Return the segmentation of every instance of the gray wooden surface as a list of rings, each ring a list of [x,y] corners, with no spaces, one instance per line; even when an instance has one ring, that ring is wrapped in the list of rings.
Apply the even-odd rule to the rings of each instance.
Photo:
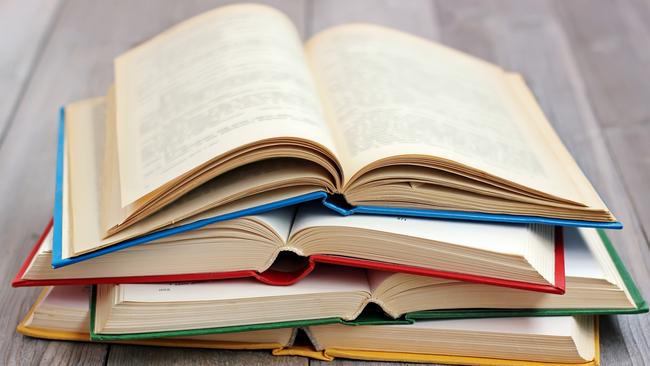
[[[386,25],[439,41],[523,74],[569,150],[626,228],[610,235],[645,297],[650,299],[650,195],[647,190],[650,180],[650,0],[607,1],[603,0],[525,1],[346,0],[326,1],[275,0],[266,2],[289,14],[305,38],[326,27],[346,22],[363,21]],[[112,79],[112,58],[130,47],[154,35],[181,20],[230,1],[184,1],[162,0],[131,1],[35,0],[0,0],[0,364],[105,364],[112,365],[167,364],[172,365],[209,364],[320,364],[301,358],[276,358],[265,352],[241,352],[160,348],[42,341],[16,335],[14,328],[35,298],[38,289],[12,289],[8,284],[52,213],[57,107],[74,100],[103,94]],[[650,365],[650,315],[601,317],[602,360],[605,365]],[[355,363],[338,359],[337,364]]]

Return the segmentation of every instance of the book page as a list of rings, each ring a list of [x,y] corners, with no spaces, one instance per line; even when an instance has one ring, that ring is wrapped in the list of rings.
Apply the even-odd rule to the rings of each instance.
[[[605,275],[600,264],[585,242],[585,240],[581,234],[582,229],[565,227],[563,232],[564,244],[565,274],[567,277],[584,278],[605,279]],[[368,277],[371,290],[374,291],[387,279],[396,273],[380,271],[374,271],[368,270]],[[594,229],[585,229],[589,231]]]
[[[528,119],[517,107],[504,71],[496,66],[443,46],[400,32],[376,26],[359,24],[336,27],[321,33],[307,43],[307,55],[319,88],[327,117],[334,126],[341,160],[348,179],[362,168],[381,159],[407,155],[413,160],[429,157],[451,160],[534,189],[568,199],[577,199],[572,181],[549,156],[541,138],[533,133]]]
[[[290,231],[296,212],[296,205],[285,207],[252,216],[251,217],[261,221],[273,229],[284,242],[285,244],[288,240]]]
[[[159,284],[124,284],[118,285],[121,292],[123,301],[146,302],[169,302],[206,301],[279,296],[288,296],[324,293],[339,293],[364,291],[370,293],[365,271],[362,269],[323,265],[319,264],[315,270],[299,282],[290,286],[270,286],[251,278],[214,281],[210,282]]]
[[[53,235],[53,229],[51,228],[46,235],[46,236],[43,240],[38,250],[38,254],[52,253]]]
[[[70,199],[66,198],[65,193],[70,191],[69,166],[69,142],[63,142],[63,167],[62,171],[61,184],[63,191],[63,196],[61,206],[62,215],[61,220],[61,254],[63,258],[68,258],[74,250],[71,245],[72,241],[71,222],[72,220],[70,204]],[[54,236],[53,238],[53,247],[54,245]]]
[[[105,98],[101,97],[75,102],[65,107],[65,146],[68,151],[66,155],[67,161],[64,165],[63,219],[64,223],[62,241],[63,257],[67,258],[75,253],[74,243],[80,242],[85,243],[93,242],[95,238],[102,237],[100,218],[99,214],[102,210],[100,195],[103,183],[101,179],[100,168],[103,162],[105,149],[104,133],[106,116]],[[74,200],[69,194],[74,191]]]
[[[414,329],[421,329],[459,331],[513,334],[547,335],[552,336],[571,336],[576,324],[575,318],[568,316],[563,317],[515,317],[471,319],[450,319],[428,320],[418,321],[413,324],[405,325]],[[402,325],[388,325],[392,327],[402,328]]]
[[[568,277],[591,278],[598,279],[606,279],[606,276],[601,265],[588,246],[583,235],[583,230],[594,230],[592,229],[581,229],[570,227],[563,228],[565,266],[566,270],[565,275]],[[603,245],[599,243],[598,245]]]
[[[386,280],[390,277],[396,274],[393,272],[373,270],[367,270],[368,283],[373,294],[378,287]]]
[[[600,235],[598,229],[588,228],[573,228],[565,230],[570,234],[567,240],[573,240],[578,241],[588,249],[581,249],[589,252],[589,258],[584,253],[581,256],[573,255],[581,260],[566,258],[567,276],[570,274],[586,278],[595,278],[599,279],[603,278],[608,282],[623,290],[628,301],[634,307],[636,302],[631,295],[629,285],[622,275],[621,268],[619,268],[614,257],[610,254],[604,239]],[[569,270],[569,265],[576,266],[576,269]],[[564,255],[573,254],[569,252]]]
[[[101,191],[97,192],[100,195],[101,211],[99,212],[102,237],[107,236],[109,229],[121,223],[129,214],[135,210],[135,205],[131,205],[123,207],[121,203],[120,180],[120,174],[117,144],[117,133],[115,109],[115,87],[114,85],[109,88],[105,99],[106,109],[106,117],[103,137],[105,146],[103,162],[97,169],[98,174],[100,174],[102,185]]]
[[[309,164],[297,159],[271,159],[245,165],[225,173],[194,189],[170,205],[152,214],[130,227],[115,234],[108,235],[113,239],[98,243],[110,229],[120,224],[133,211],[132,207],[121,208],[121,196],[119,184],[120,173],[117,164],[117,151],[115,133],[115,120],[110,107],[114,100],[110,91],[106,97],[107,113],[105,132],[105,154],[101,175],[102,188],[101,193],[101,237],[86,240],[75,247],[79,251],[90,250],[109,243],[113,243],[154,230],[197,214],[211,207],[220,206],[226,202],[246,198],[250,201],[249,193],[254,192],[260,193],[260,188],[276,185],[289,185],[301,191],[297,181],[303,179],[313,182],[315,178],[327,180],[327,170],[316,164]],[[286,239],[287,228],[274,222],[272,226],[277,227],[280,237]],[[266,200],[259,204],[274,202],[273,194],[266,192]],[[96,212],[91,210],[85,214],[91,215]],[[93,121],[92,123],[104,123],[104,121]],[[312,190],[319,190],[314,186]]]
[[[89,286],[56,286],[48,288],[48,292],[41,302],[36,304],[36,311],[41,311],[48,320],[48,325],[32,321],[30,325],[39,328],[58,330],[76,330],[87,334],[90,324],[89,312],[91,291]],[[213,334],[197,336],[173,337],[169,339],[196,340],[223,342],[266,343],[278,343],[282,345],[288,344],[294,330],[290,328],[275,329],[221,334]],[[70,315],[72,311],[81,317],[76,327],[65,326],[66,322],[70,322]],[[59,311],[53,312],[53,308],[57,309],[66,309],[63,313]]]
[[[318,227],[349,227],[383,232],[430,240],[434,242],[440,242],[498,253],[520,255],[524,253],[535,236],[528,225],[484,223],[480,222],[468,222],[457,220],[434,220],[423,218],[382,215],[369,215],[357,214],[346,216],[339,215],[317,203],[309,203],[299,207],[291,232],[293,234],[307,228]],[[553,241],[545,243],[553,248]],[[359,235],[363,235],[363,231],[360,230]]]
[[[53,286],[51,289],[43,300],[40,306],[48,306],[82,311],[87,313],[88,309],[90,296],[90,286]]]
[[[405,354],[420,354],[419,362],[424,360],[465,364],[501,365],[582,364],[594,360],[597,337],[595,333],[593,316],[565,317],[525,317],[437,320],[419,320],[412,324],[346,326],[338,324],[307,327],[317,349],[323,349],[333,354],[346,350],[343,354],[357,354],[364,355],[364,351],[394,352]]]
[[[117,126],[121,198],[122,206],[126,206],[195,168],[235,149],[270,138],[297,138],[316,142],[331,151],[335,150],[304,55],[302,44],[293,25],[285,15],[269,7],[258,5],[233,5],[208,12],[182,23],[115,59]]]
[[[553,317],[547,316],[539,317],[518,317],[484,318],[454,319],[418,320],[412,324],[388,324],[379,326],[373,325],[351,327],[340,324],[313,326],[308,328],[315,333],[322,329],[334,329],[338,328],[344,331],[351,329],[373,329],[379,332],[399,329],[410,330],[442,330],[476,332],[493,333],[562,336],[571,337],[579,321],[583,321],[588,317],[557,316]],[[328,345],[333,348],[337,345]]]

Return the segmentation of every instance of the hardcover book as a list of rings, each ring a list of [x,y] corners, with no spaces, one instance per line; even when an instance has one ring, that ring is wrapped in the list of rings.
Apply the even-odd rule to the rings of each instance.
[[[355,326],[335,325],[313,326],[301,328],[283,328],[242,332],[144,340],[124,340],[115,342],[155,346],[227,349],[271,349],[274,355],[298,355],[324,360],[331,360],[337,357],[363,360],[448,363],[452,364],[536,366],[567,365],[599,365],[599,347],[597,318],[586,316],[573,317],[517,318],[422,321],[407,325],[367,325]],[[31,337],[60,340],[90,341],[89,333],[88,288],[79,286],[46,288],[17,328],[18,332]],[[308,334],[307,339],[296,336],[300,330]],[[546,347],[538,347],[541,342]]]
[[[287,16],[262,5],[233,5],[210,11],[184,22],[115,59],[115,84],[106,97],[70,104],[62,112],[55,222],[55,248],[61,240],[73,240],[73,252],[64,246],[60,257],[55,249],[55,265],[65,265],[63,260],[135,238],[144,241],[181,230],[317,198],[341,213],[369,213],[621,228],[551,127],[521,77],[486,62],[438,44],[387,28],[360,24],[342,25],[319,33],[303,45]],[[88,200],[98,208],[88,215],[79,213],[74,206]],[[93,240],[78,240],[77,229],[93,230]],[[77,176],[89,178],[80,184]]]
[[[287,207],[264,213],[215,223],[198,229],[155,240],[144,245],[128,248],[55,269],[51,268],[52,252],[52,229],[46,230],[27,260],[13,286],[190,281],[245,277],[252,276],[267,284],[288,285],[308,275],[318,262],[476,282],[559,294],[564,291],[564,254],[561,228],[535,224],[474,223],[405,217],[359,215],[341,216],[314,202],[297,207]]]

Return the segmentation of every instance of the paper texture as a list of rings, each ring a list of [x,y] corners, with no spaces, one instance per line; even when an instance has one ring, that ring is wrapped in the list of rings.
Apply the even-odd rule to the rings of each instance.
[[[119,285],[122,292],[123,301],[148,302],[172,302],[221,300],[279,296],[286,296],[338,292],[356,292],[361,291],[370,292],[365,271],[360,269],[322,265],[301,281],[291,286],[270,286],[253,279],[237,279],[207,282],[172,284],[125,284]]]
[[[532,188],[569,199],[580,197],[565,174],[557,175],[558,168],[546,159],[544,151],[527,129],[528,119],[508,102],[512,97],[503,71],[496,66],[437,44],[393,30],[370,25],[345,25],[322,32],[307,43],[307,53],[319,86],[328,117],[336,128],[339,150],[348,178],[363,167],[380,159],[403,155],[411,158],[429,156],[455,161]]]
[[[333,148],[311,77],[303,56],[302,44],[293,25],[287,17],[269,7],[250,5],[221,8],[184,22],[116,59],[117,123],[120,175],[123,207],[133,202],[196,167],[231,150],[269,138],[291,136],[318,141],[329,148]]]
[[[346,216],[339,215],[324,207],[319,203],[309,203],[301,206],[298,210],[291,232],[296,233],[307,228],[318,227],[350,227],[389,233],[423,239],[504,254],[522,255],[535,238],[536,234],[530,229],[529,225],[503,224],[472,222],[466,222],[455,220],[434,220],[423,218],[400,216],[376,215],[368,215],[358,214]],[[555,241],[545,238],[538,243],[547,247],[552,252]]]

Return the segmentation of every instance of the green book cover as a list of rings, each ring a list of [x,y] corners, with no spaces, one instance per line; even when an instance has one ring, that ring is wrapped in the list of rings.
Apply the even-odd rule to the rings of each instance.
[[[282,328],[291,327],[301,327],[339,323],[353,326],[362,325],[411,324],[418,320],[497,317],[561,316],[582,315],[631,314],[648,312],[648,307],[606,234],[602,230],[598,230],[601,239],[623,280],[626,287],[636,306],[635,308],[594,308],[544,309],[460,309],[419,311],[408,313],[397,319],[390,318],[376,305],[367,306],[363,313],[356,319],[352,321],[346,321],[338,317],[266,323],[187,330],[154,332],[122,334],[98,334],[94,332],[96,306],[96,286],[92,291],[90,315],[90,334],[92,340],[101,341],[131,340],[170,337],[190,336]]]

